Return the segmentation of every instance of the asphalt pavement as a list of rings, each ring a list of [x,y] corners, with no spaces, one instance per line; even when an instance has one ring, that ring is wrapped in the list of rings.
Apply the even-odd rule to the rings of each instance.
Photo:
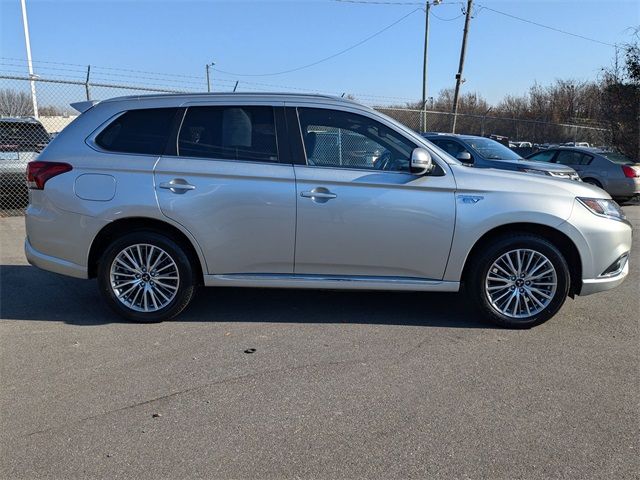
[[[349,292],[241,289],[202,289],[193,305],[178,320],[148,326],[123,322],[102,304],[95,282],[68,278],[29,267],[22,253],[23,217],[0,218],[0,479],[75,478],[294,478],[617,479],[640,478],[640,293],[640,242],[636,241],[631,256],[631,274],[622,286],[609,292],[569,300],[554,319],[532,330],[520,331],[497,329],[481,321],[460,294]],[[640,225],[640,205],[624,207],[636,230]]]

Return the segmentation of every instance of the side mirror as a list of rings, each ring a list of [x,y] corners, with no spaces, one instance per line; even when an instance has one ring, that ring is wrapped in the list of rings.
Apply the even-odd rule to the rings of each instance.
[[[466,151],[461,151],[463,152],[458,153],[456,157],[458,160],[464,163],[473,163],[473,159],[470,153]]]
[[[430,154],[426,149],[422,148],[416,148],[412,151],[410,165],[410,169],[411,173],[418,175],[424,175],[429,173],[434,169],[434,164],[432,158]]]

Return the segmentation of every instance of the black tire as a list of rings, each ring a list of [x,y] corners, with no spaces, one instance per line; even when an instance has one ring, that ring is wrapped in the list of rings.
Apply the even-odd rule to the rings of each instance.
[[[597,187],[603,189],[603,188],[602,184],[598,181],[594,179],[590,178],[587,178],[583,179],[583,182]]]
[[[630,201],[634,197],[614,197],[614,199],[617,203],[621,205]]]
[[[465,280],[465,288],[475,306],[485,319],[503,327],[512,328],[529,328],[543,323],[555,315],[565,302],[568,294],[571,280],[567,262],[557,247],[542,237],[533,234],[523,233],[515,233],[515,234],[494,239],[477,253],[470,261]],[[555,269],[556,281],[556,289],[548,305],[532,315],[521,318],[506,315],[493,306],[485,285],[486,280],[493,263],[506,253],[518,249],[532,250],[545,256],[551,263]]]
[[[136,231],[117,238],[107,247],[99,262],[97,274],[98,285],[101,295],[111,309],[128,320],[141,323],[154,323],[170,319],[181,313],[189,304],[194,294],[197,282],[190,258],[184,247],[171,238],[159,233],[151,231]],[[162,250],[173,260],[177,269],[179,281],[175,295],[167,304],[153,311],[138,311],[124,304],[117,296],[111,284],[111,268],[116,258],[122,251],[131,246],[138,244],[144,244],[153,246]]]

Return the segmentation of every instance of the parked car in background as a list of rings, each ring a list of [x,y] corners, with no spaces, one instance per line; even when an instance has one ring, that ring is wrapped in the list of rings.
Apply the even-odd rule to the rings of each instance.
[[[50,138],[42,124],[34,118],[26,117],[5,117],[0,119],[0,206],[4,208],[17,208],[26,206],[26,201],[28,197],[26,182],[26,170],[28,162],[32,161],[49,142]]]
[[[509,148],[533,148],[533,144],[531,142],[525,141],[509,141]]]
[[[232,93],[138,96],[77,105],[84,113],[60,133],[28,168],[30,204],[26,212],[26,256],[31,265],[79,278],[97,277],[101,295],[117,313],[135,321],[150,322],[173,318],[188,305],[198,285],[213,286],[455,292],[463,285],[484,318],[508,327],[527,328],[548,320],[560,309],[568,295],[586,295],[616,287],[628,276],[632,231],[621,209],[604,191],[587,184],[501,170],[469,168],[405,126],[377,111],[345,99],[314,95]]]
[[[560,146],[579,147],[584,147],[589,148],[592,146],[587,142],[568,142],[564,143]]]
[[[527,161],[515,152],[497,141],[487,138],[478,136],[434,133],[427,133],[423,135],[430,141],[463,163],[480,168],[495,168],[503,170],[509,170],[549,176],[561,179],[579,180],[579,175],[571,167],[555,165],[543,165],[539,163]]]
[[[603,189],[615,199],[621,202],[627,201],[640,193],[640,163],[615,152],[583,147],[557,147],[530,155],[528,159],[534,161],[568,166],[576,170],[584,182],[589,183]]]

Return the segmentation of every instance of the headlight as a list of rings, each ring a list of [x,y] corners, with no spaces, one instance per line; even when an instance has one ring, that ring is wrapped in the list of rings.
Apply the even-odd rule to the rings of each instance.
[[[600,216],[617,220],[625,220],[626,216],[616,202],[610,199],[585,198],[577,197],[577,200],[593,213]]]
[[[521,171],[528,173],[536,174],[541,175],[549,175],[549,173],[543,170],[532,169],[528,168],[522,168]]]

